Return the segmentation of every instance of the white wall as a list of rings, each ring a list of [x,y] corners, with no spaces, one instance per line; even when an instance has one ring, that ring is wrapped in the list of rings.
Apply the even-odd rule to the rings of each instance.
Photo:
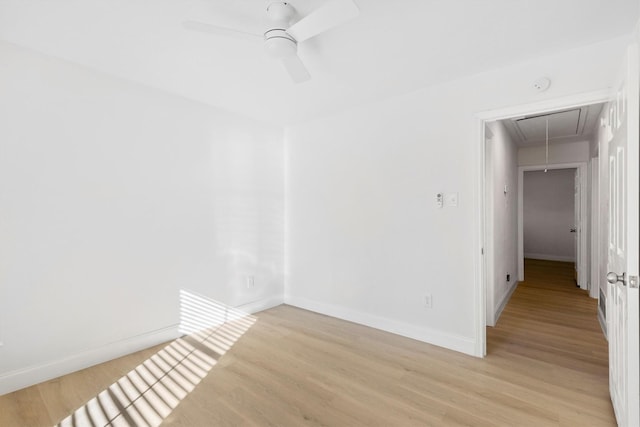
[[[588,162],[590,158],[590,140],[585,141],[549,144],[549,164],[558,164],[582,162]],[[521,147],[518,151],[518,166],[529,166],[544,165],[546,161],[546,152],[545,145],[538,145],[529,147]]]
[[[503,124],[499,122],[488,123],[493,135],[487,145],[487,155],[486,159],[487,177],[486,187],[487,191],[487,222],[490,230],[487,234],[488,238],[485,244],[488,268],[486,304],[487,302],[487,323],[490,327],[495,325],[501,313],[517,283],[517,244],[518,232],[517,225],[518,179],[517,156],[518,149],[516,145],[510,138]]]
[[[525,171],[523,186],[523,214],[524,254],[526,258],[576,262],[575,248],[575,234],[569,231],[575,226],[574,207],[574,189],[576,168],[573,169],[551,169],[546,172],[542,171]]]
[[[625,40],[615,40],[524,63],[418,91],[289,128],[286,135],[287,167],[287,232],[286,236],[287,278],[285,300],[292,304],[377,327],[469,353],[477,352],[476,341],[474,292],[477,278],[474,261],[480,248],[474,245],[479,200],[475,200],[480,158],[476,113],[483,111],[608,88],[621,61]],[[458,192],[459,207],[436,208],[435,197],[438,192]],[[532,82],[543,74],[554,82],[548,92],[540,94],[531,89]],[[424,294],[433,294],[433,309],[424,308]]]
[[[0,45],[0,292],[0,394],[7,391],[173,337],[179,318],[179,291],[186,288],[233,306],[254,303],[249,309],[281,303],[283,294],[284,230],[283,136],[282,130],[102,74],[5,43]],[[247,289],[245,277],[255,275],[255,287]]]

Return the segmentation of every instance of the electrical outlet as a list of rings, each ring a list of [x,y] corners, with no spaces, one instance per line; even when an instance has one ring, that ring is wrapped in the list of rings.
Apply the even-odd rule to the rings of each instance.
[[[246,279],[246,285],[247,289],[251,289],[255,287],[255,280],[254,276],[247,276]]]
[[[424,304],[425,308],[431,308],[433,307],[433,303],[432,296],[431,294],[426,294],[424,298]]]

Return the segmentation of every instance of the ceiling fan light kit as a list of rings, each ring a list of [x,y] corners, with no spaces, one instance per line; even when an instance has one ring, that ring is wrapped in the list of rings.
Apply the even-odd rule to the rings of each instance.
[[[311,76],[297,54],[298,43],[316,36],[358,16],[359,10],[353,0],[330,0],[318,9],[291,25],[296,12],[292,5],[286,2],[271,2],[266,9],[269,26],[264,33],[264,48],[269,57],[280,61],[295,83],[299,83],[309,80]],[[188,21],[182,24],[186,29],[205,32],[215,35],[223,35],[247,38],[248,34],[254,38],[260,37],[245,32],[195,21]]]

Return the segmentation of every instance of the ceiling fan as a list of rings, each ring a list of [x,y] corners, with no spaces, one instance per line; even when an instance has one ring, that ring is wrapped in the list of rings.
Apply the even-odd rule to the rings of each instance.
[[[286,2],[270,2],[266,9],[266,16],[268,25],[263,35],[255,34],[235,29],[218,26],[196,21],[186,21],[182,24],[186,29],[214,34],[256,40],[262,39],[268,56],[281,61],[294,82],[299,83],[309,80],[311,76],[303,63],[297,55],[297,47],[299,43],[325,32],[354,18],[359,15],[359,9],[353,0],[330,0],[321,7],[291,25],[291,23],[296,15],[296,11],[292,5]]]

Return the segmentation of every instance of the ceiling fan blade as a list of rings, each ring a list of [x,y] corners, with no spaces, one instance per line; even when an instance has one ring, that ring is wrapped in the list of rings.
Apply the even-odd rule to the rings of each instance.
[[[255,41],[264,39],[262,35],[247,32],[230,28],[223,27],[196,21],[185,21],[181,24],[185,29],[200,32],[228,37],[239,38]]]
[[[302,19],[290,27],[287,32],[299,42],[303,41],[344,23],[358,16],[360,11],[358,7],[353,0],[331,0],[323,6]]]
[[[309,80],[311,77],[309,73],[304,64],[297,55],[296,55],[282,59],[282,62],[285,68],[288,72],[290,76],[295,83],[301,83]]]

